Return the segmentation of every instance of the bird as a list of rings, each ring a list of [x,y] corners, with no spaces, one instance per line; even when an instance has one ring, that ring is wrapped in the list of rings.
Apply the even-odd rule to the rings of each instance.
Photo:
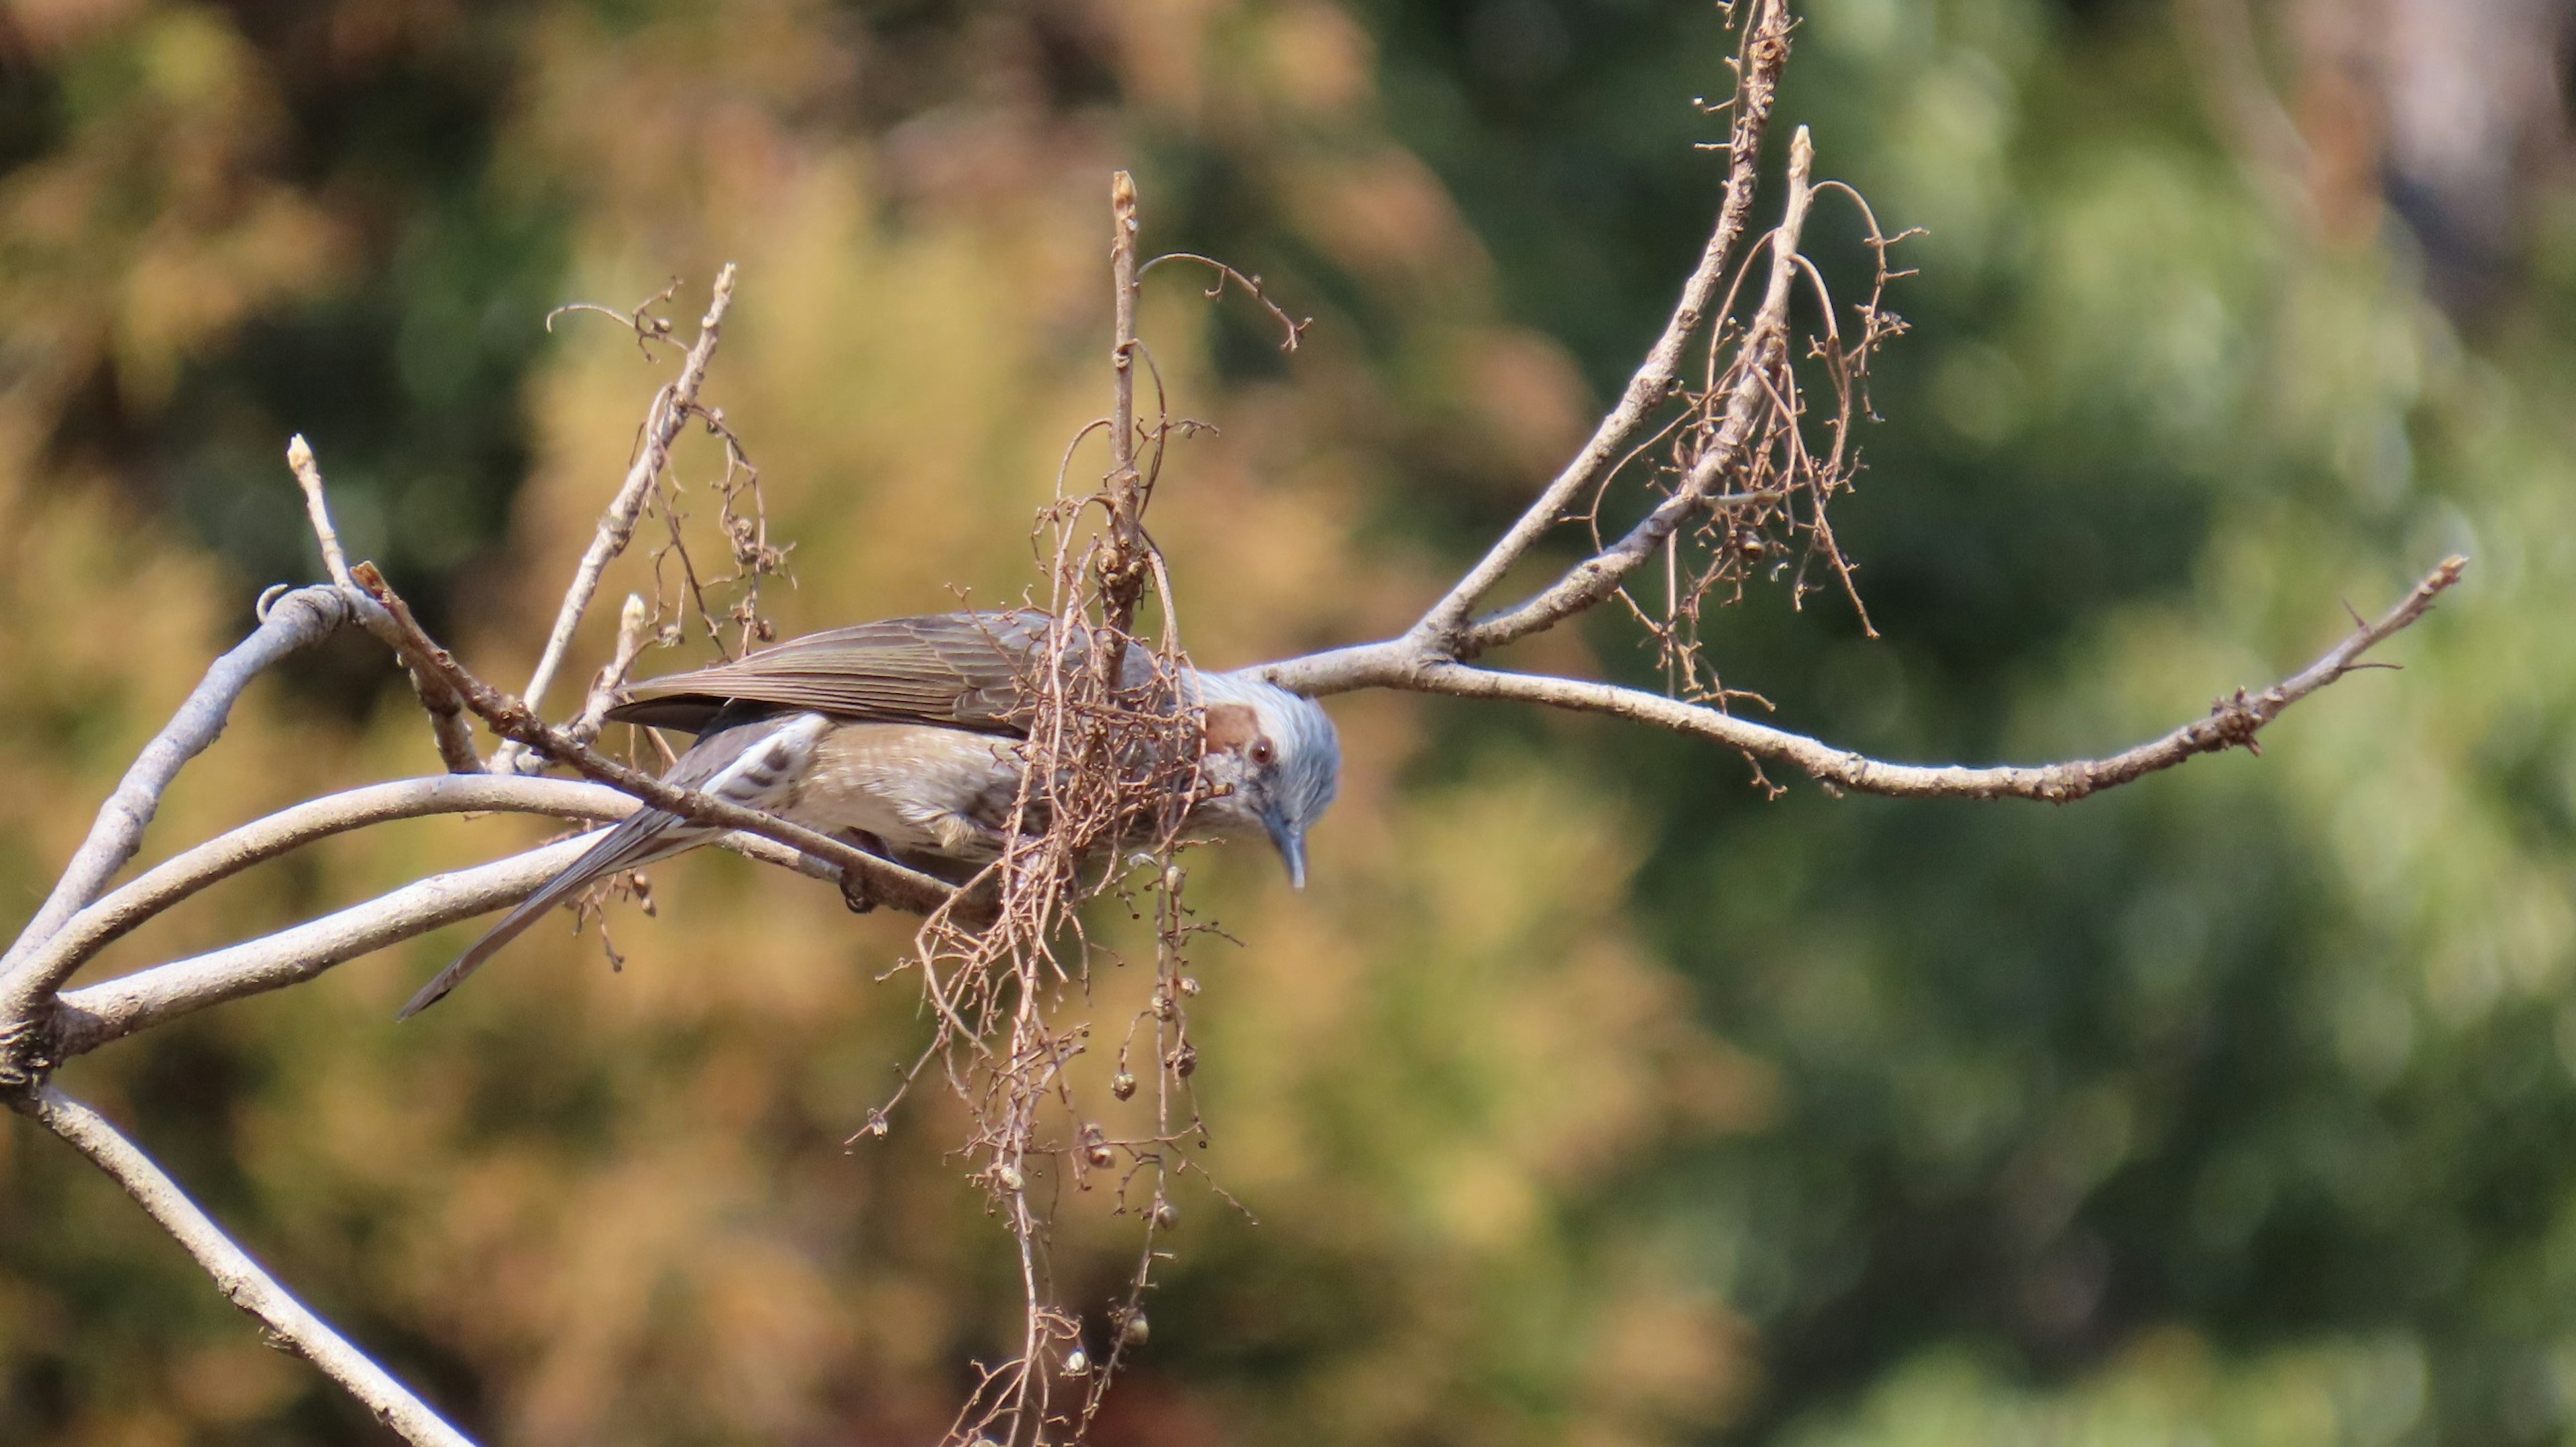
[[[1067,662],[1078,662],[1090,640],[1054,632],[1050,614],[1018,609],[895,617],[798,637],[729,661],[630,684],[605,719],[693,734],[697,740],[662,777],[667,783],[768,812],[892,857],[983,865],[1002,853],[1020,790],[1024,744],[1034,709],[1025,685],[1041,672],[1049,636],[1064,636]],[[1184,666],[1176,693],[1201,722],[1200,800],[1187,822],[1221,836],[1267,836],[1300,891],[1307,875],[1306,833],[1336,796],[1340,764],[1338,733],[1320,704],[1245,672],[1204,672]],[[649,806],[600,834],[596,844],[528,897],[417,993],[396,1016],[406,1020],[435,1003],[547,912],[601,878],[647,865],[711,841],[725,831]],[[1129,686],[1150,680],[1153,662],[1143,649],[1129,648],[1122,673]]]

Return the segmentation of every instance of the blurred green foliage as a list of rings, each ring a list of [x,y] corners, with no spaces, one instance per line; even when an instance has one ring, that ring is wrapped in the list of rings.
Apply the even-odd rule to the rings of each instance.
[[[1102,1429],[1111,1442],[2539,1442],[2576,1431],[2576,798],[2567,340],[2576,247],[2541,223],[2523,282],[2466,322],[2436,309],[2402,227],[2321,225],[2213,136],[2173,11],[2147,2],[1813,0],[1782,106],[1890,228],[1923,225],[1894,303],[1916,324],[1877,376],[1863,487],[1839,522],[1883,641],[1836,603],[1757,594],[1712,629],[1716,663],[1796,728],[1902,759],[2037,759],[2113,749],[2297,666],[2449,550],[2476,556],[2469,583],[2392,652],[2238,753],[2063,810],[1761,795],[1738,760],[1607,724],[1373,697],[1336,702],[1354,763],[1308,896],[1288,898],[1258,860],[1208,858],[1196,878],[1243,946],[1200,958],[1210,1166],[1260,1223],[1191,1193],[1148,1353]],[[1724,36],[1709,10],[1628,0],[1194,0],[1085,4],[28,0],[0,21],[0,781],[0,872],[32,903],[112,778],[269,581],[314,570],[279,454],[298,429],[321,451],[354,551],[382,558],[491,677],[520,677],[659,373],[598,318],[542,319],[561,300],[631,303],[680,274],[683,320],[726,258],[745,282],[709,394],[752,447],[799,582],[774,608],[786,629],[1015,595],[1032,578],[1024,524],[1103,393],[1102,179],[1137,170],[1151,244],[1227,255],[1317,325],[1283,360],[1256,309],[1157,290],[1146,330],[1180,410],[1224,429],[1179,451],[1156,511],[1196,650],[1219,665],[1398,628],[1537,486],[1651,337],[1713,210]],[[618,917],[619,975],[589,938],[532,940],[439,1012],[395,1030],[390,1010],[459,940],[440,936],[110,1049],[69,1069],[305,1294],[475,1431],[507,1443],[928,1441],[1016,1309],[1004,1240],[943,1150],[958,1122],[923,1098],[886,1143],[842,1149],[919,1030],[905,982],[875,983],[903,929],[729,860],[657,869],[658,918]],[[109,1185],[39,1133],[0,1129],[0,1442],[154,1444],[376,1441],[361,1415],[255,1335]],[[155,826],[160,851],[322,789],[435,767],[398,682],[359,645],[258,694]],[[199,902],[114,952],[108,970],[208,947],[534,837],[528,824],[446,820],[340,840]],[[1132,1244],[1108,1201],[1070,1203],[1056,1262],[1079,1307],[1107,1299]],[[1527,646],[1532,665],[1644,677],[1648,658],[1610,624]],[[1840,295],[1866,279],[1855,217],[1830,211],[1810,234]],[[1099,1018],[1121,1019],[1136,982],[1104,970]]]

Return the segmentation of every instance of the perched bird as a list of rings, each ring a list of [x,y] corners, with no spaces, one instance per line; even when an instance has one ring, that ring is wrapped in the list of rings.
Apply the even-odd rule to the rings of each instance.
[[[1026,611],[943,614],[891,619],[808,635],[720,664],[634,684],[607,719],[696,734],[697,741],[664,776],[668,782],[771,813],[884,854],[981,864],[1000,855],[1020,784],[1030,707],[1024,682],[1040,673],[1051,620]],[[1189,671],[1178,692],[1204,721],[1200,779],[1212,793],[1190,814],[1190,825],[1224,835],[1266,835],[1285,861],[1293,887],[1302,888],[1306,871],[1305,832],[1335,797],[1340,749],[1330,717],[1313,701],[1244,674]],[[723,831],[647,807],[603,833],[591,849],[529,897],[419,992],[397,1016],[405,1019],[434,1003],[546,912],[600,878],[648,864],[712,840]],[[1127,679],[1141,682],[1149,664],[1131,650]]]

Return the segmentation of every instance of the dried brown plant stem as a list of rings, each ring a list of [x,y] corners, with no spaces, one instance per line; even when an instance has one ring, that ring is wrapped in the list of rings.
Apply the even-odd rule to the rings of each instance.
[[[475,1447],[470,1440],[301,1303],[220,1228],[154,1161],[98,1112],[48,1085],[12,1098],[12,1104],[76,1148],[110,1176],[199,1263],[230,1302],[258,1321],[270,1342],[305,1358],[347,1390],[384,1426],[413,1447]]]
[[[1137,337],[1138,196],[1131,176],[1123,169],[1113,174],[1111,194],[1114,335],[1112,355],[1113,401],[1110,430],[1112,462],[1105,491],[1110,516],[1107,543],[1099,568],[1107,624],[1113,635],[1131,634],[1135,610],[1148,579],[1147,543],[1142,523],[1146,491],[1137,460],[1137,434],[1134,396]],[[1109,677],[1118,677],[1114,655]]]
[[[472,675],[421,629],[408,607],[370,564],[352,569],[358,587],[392,617],[396,647],[406,664],[439,678],[456,691],[465,705],[505,738],[653,805],[691,820],[771,838],[840,868],[853,893],[918,914],[931,914],[959,900],[958,892],[946,883],[773,815],[733,805],[693,790],[680,789],[612,760],[539,719],[524,701],[508,696]]]
[[[643,510],[668,464],[671,448],[698,405],[698,397],[720,337],[721,326],[732,301],[737,267],[729,262],[720,269],[697,339],[688,351],[678,378],[655,395],[645,421],[642,443],[624,481],[603,515],[568,589],[522,699],[532,711],[541,707],[607,567],[629,544]],[[498,751],[491,765],[493,772],[516,772],[527,746],[515,740]]]

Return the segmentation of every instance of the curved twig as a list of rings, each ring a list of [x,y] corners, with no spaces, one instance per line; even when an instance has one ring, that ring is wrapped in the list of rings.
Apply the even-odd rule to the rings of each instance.
[[[1603,418],[1592,437],[1507,532],[1421,620],[1417,632],[1445,638],[1463,631],[1473,608],[1532,546],[1565,519],[1569,508],[1590,490],[1635,431],[1673,392],[1683,351],[1710,313],[1709,306],[1754,202],[1762,140],[1776,99],[1778,78],[1788,56],[1791,19],[1786,0],[1756,0],[1759,10],[1746,25],[1730,142],[1729,175],[1716,225],[1668,323],[1610,413]]]
[[[468,672],[420,628],[407,606],[370,564],[352,569],[358,585],[392,617],[396,644],[406,664],[443,679],[475,713],[502,735],[597,780],[685,818],[766,837],[839,867],[848,892],[925,916],[952,901],[958,892],[942,881],[773,815],[735,805],[694,790],[679,788],[612,760],[540,720],[525,702],[502,693]]]
[[[2362,624],[2307,668],[2257,695],[2239,691],[2218,701],[2209,715],[2142,745],[2103,759],[2030,766],[1909,765],[1883,762],[1803,736],[1658,694],[1610,684],[1475,668],[1405,638],[1265,665],[1261,674],[1277,684],[1315,695],[1379,686],[1460,697],[1512,700],[1630,719],[1720,743],[1760,760],[1793,764],[1831,788],[1899,797],[2008,798],[2069,802],[2179,764],[2196,755],[2254,744],[2255,734],[2293,704],[2362,666],[2366,652],[2415,622],[2462,576],[2468,559],[2449,556],[2378,620]]]
[[[531,710],[541,706],[607,566],[626,547],[655,482],[668,464],[670,450],[691,414],[719,339],[721,326],[732,300],[737,267],[729,262],[719,271],[699,336],[687,354],[679,376],[666,392],[658,394],[645,439],[616,496],[603,514],[594,537],[581,560],[523,697]],[[526,749],[505,747],[491,761],[494,773],[514,772]]]

